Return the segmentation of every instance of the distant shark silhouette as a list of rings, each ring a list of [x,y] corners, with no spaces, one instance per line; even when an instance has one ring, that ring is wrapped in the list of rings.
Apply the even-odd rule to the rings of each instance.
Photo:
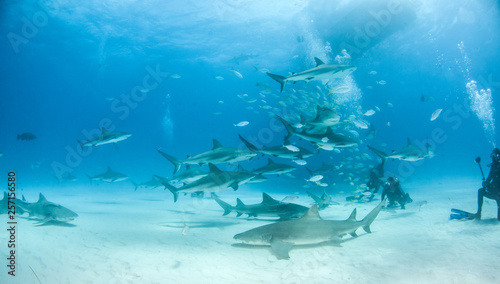
[[[120,141],[122,141],[130,137],[132,134],[124,132],[112,131],[108,131],[106,128],[102,127],[102,134],[92,139],[85,141],[83,141],[77,140],[79,144],[81,147],[98,146],[111,143],[116,143]]]

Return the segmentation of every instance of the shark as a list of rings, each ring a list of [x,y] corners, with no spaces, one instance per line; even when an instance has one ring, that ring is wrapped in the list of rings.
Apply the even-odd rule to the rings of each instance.
[[[288,173],[294,171],[296,168],[292,166],[285,164],[281,164],[273,162],[269,157],[268,159],[268,164],[262,167],[253,170],[252,172],[259,174],[274,174],[278,175]]]
[[[322,162],[322,166],[315,170],[312,170],[306,167],[307,172],[312,176],[320,174],[328,174],[332,173],[338,169],[339,167],[339,166],[327,164],[324,162]]]
[[[209,163],[210,172],[205,176],[191,183],[185,185],[178,188],[171,185],[169,179],[155,175],[156,178],[160,179],[162,183],[174,196],[174,202],[177,202],[179,193],[199,193],[210,192],[208,193],[223,191],[232,188],[236,191],[239,187],[239,186],[252,180],[258,174],[255,174],[242,170],[240,165],[238,171],[222,171],[213,164]]]
[[[313,119],[308,119],[301,115],[301,120],[300,124],[302,124],[305,131],[312,132],[312,131],[317,132],[322,132],[329,127],[335,126],[340,123],[340,116],[334,111],[329,108],[325,107],[320,107],[318,104],[317,109],[316,115]]]
[[[300,132],[295,129],[290,123],[281,117],[276,115],[276,118],[282,122],[286,129],[288,133],[284,140],[287,141],[293,136],[298,136],[298,137],[324,147],[329,146],[336,148],[347,147],[351,147],[357,145],[357,142],[350,138],[346,136],[334,133],[331,127],[327,127],[325,134],[316,133]]]
[[[7,192],[4,192],[3,198],[0,202],[0,214],[6,214],[10,211],[14,212],[16,214],[23,214],[24,210],[18,206],[16,205],[24,201],[24,195],[22,200],[19,200],[16,196],[12,199],[10,199],[11,203],[9,205],[9,197]],[[12,206],[14,206],[14,208],[8,208]]]
[[[176,175],[172,178],[170,180],[171,182],[176,183],[188,184],[193,182],[207,175],[208,175],[208,173],[203,171],[198,168],[192,168],[191,165],[187,164],[186,166],[186,170],[183,172]]]
[[[49,201],[40,192],[38,201],[34,203],[22,202],[17,205],[29,214],[28,218],[33,218],[39,220],[39,224],[56,223],[65,223],[74,220],[78,215],[78,214],[67,208],[63,206]]]
[[[111,143],[115,144],[120,141],[122,141],[130,137],[132,134],[124,132],[112,131],[108,131],[106,128],[102,127],[101,131],[103,132],[98,136],[89,140],[85,141],[83,141],[77,140],[79,144],[81,147],[98,146],[107,144]]]
[[[151,189],[151,190],[159,187],[163,187],[163,185],[160,180],[156,178],[153,176],[151,180],[146,182],[140,183],[136,183],[132,181],[131,181],[135,188],[134,191],[137,191],[138,188]]]
[[[180,160],[163,152],[158,149],[157,151],[174,165],[174,176],[183,164],[193,164],[202,165],[210,163],[214,164],[227,163],[231,163],[249,160],[256,156],[256,153],[248,150],[242,149],[237,148],[225,147],[217,140],[213,138],[213,146],[212,150],[190,157],[189,157],[184,160]]]
[[[313,245],[341,239],[344,235],[349,234],[354,237],[357,237],[356,232],[358,228],[362,227],[366,233],[371,233],[370,226],[378,215],[385,203],[385,199],[360,221],[356,221],[356,209],[354,209],[349,217],[345,220],[325,220],[320,217],[317,204],[313,205],[302,217],[298,219],[279,222],[258,227],[239,234],[234,235],[234,239],[250,245],[270,245],[271,250],[276,257],[280,259],[290,259],[289,252],[296,245]]]
[[[332,201],[331,196],[324,192],[321,197],[317,196],[312,193],[308,191],[306,193],[311,197],[318,206],[318,209],[321,210],[326,208],[331,205],[339,205],[339,203]]]
[[[296,159],[298,158],[301,159],[307,158],[313,156],[312,152],[302,147],[296,146],[299,150],[298,152],[294,152],[289,150],[282,145],[274,146],[267,147],[265,146],[259,149],[254,145],[249,142],[240,135],[238,136],[247,147],[250,151],[263,154],[281,158]]]
[[[297,82],[295,81],[303,81],[308,82],[314,80],[325,80],[323,79],[331,80],[337,78],[342,78],[350,74],[357,69],[355,66],[347,65],[329,65],[325,63],[319,59],[315,57],[316,67],[297,73],[295,73],[287,77],[274,74],[267,72],[266,74],[273,79],[278,82],[282,86],[280,92],[283,92],[284,86],[287,81]]]
[[[303,215],[309,208],[304,206],[292,203],[281,202],[272,198],[272,197],[265,193],[263,193],[263,199],[261,203],[257,204],[246,205],[237,197],[237,206],[232,206],[218,198],[214,198],[215,200],[224,210],[223,216],[227,215],[233,211],[237,212],[237,217],[239,217],[243,214],[247,214],[249,218],[250,217],[278,217],[282,220],[287,220],[297,218]]]
[[[416,161],[427,158],[432,158],[435,154],[429,149],[429,145],[427,143],[427,150],[425,151],[417,147],[412,144],[408,137],[408,144],[404,148],[391,152],[393,153],[387,154],[370,146],[367,147],[384,160],[389,159],[397,159],[407,161]]]
[[[87,176],[91,181],[95,181],[112,182],[117,182],[122,181],[128,179],[128,176],[118,172],[114,172],[108,165],[107,171],[101,174],[96,175],[92,177],[92,176],[87,175]]]

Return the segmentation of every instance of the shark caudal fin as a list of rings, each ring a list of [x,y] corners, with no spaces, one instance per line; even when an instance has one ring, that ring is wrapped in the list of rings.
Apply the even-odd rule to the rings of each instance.
[[[139,184],[138,184],[133,181],[130,182],[134,185],[134,188],[135,186],[134,191],[138,191],[137,190],[139,186]]]
[[[380,204],[376,207],[366,216],[365,216],[361,222],[363,223],[363,228],[367,233],[371,233],[370,225],[375,219],[378,215],[382,207],[385,206],[386,200],[386,198],[384,198],[384,200],[380,202]]]
[[[258,152],[258,148],[254,145],[249,142],[240,135],[239,136],[240,140],[244,143],[249,150],[253,152]]]
[[[366,146],[371,150],[377,155],[383,159],[384,161],[386,160],[388,155],[385,153],[370,146]]]
[[[214,198],[215,200],[224,210],[223,216],[225,216],[232,212],[233,208],[231,205],[225,202],[218,198]]]
[[[284,88],[286,77],[280,75],[272,74],[268,72],[267,75],[276,81],[280,83],[281,87],[280,93],[282,93]]]
[[[289,140],[294,134],[295,132],[295,130],[291,124],[287,121],[281,117],[277,115],[275,117],[282,122],[282,123],[285,127],[288,133],[284,140],[285,141]]]
[[[179,171],[181,166],[182,166],[182,161],[181,161],[178,159],[163,152],[158,149],[156,150],[165,158],[173,164],[175,168],[173,173],[174,175]]]
[[[178,189],[170,184],[168,178],[166,178],[156,175],[153,176],[158,179],[165,187],[167,189],[172,192],[172,193],[174,196],[174,203],[177,201],[178,197]]]

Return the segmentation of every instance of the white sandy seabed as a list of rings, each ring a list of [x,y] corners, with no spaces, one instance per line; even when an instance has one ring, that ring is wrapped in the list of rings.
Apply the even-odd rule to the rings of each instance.
[[[5,229],[0,235],[0,283],[246,283],[494,283],[500,283],[498,268],[500,261],[500,222],[496,221],[496,203],[490,200],[485,202],[482,221],[468,221],[448,220],[451,207],[475,212],[477,180],[453,180],[405,185],[405,189],[410,193],[415,202],[408,205],[406,210],[383,210],[371,226],[372,234],[367,234],[360,228],[356,239],[345,235],[342,243],[295,247],[290,251],[290,260],[278,260],[270,251],[269,247],[251,247],[234,245],[233,235],[270,222],[265,220],[250,220],[243,217],[235,218],[235,212],[223,217],[222,210],[213,200],[179,196],[179,201],[174,204],[171,193],[162,190],[133,192],[130,186],[106,185],[60,189],[36,189],[24,192],[28,201],[36,201],[40,190],[49,201],[64,205],[80,215],[73,223],[76,227],[46,226],[35,226],[35,222],[19,218],[16,234],[16,277],[7,274],[8,236]],[[353,209],[357,207],[357,219],[363,218],[377,203],[345,203],[345,195],[333,195],[340,204],[319,212],[324,219],[345,220]],[[219,197],[234,206],[236,196],[246,203],[259,203],[264,184],[244,185],[240,190],[220,192]],[[294,202],[311,206],[311,199],[304,195]],[[270,194],[278,200],[287,194],[273,194],[271,189]],[[7,215],[0,215],[0,221],[7,225]]]

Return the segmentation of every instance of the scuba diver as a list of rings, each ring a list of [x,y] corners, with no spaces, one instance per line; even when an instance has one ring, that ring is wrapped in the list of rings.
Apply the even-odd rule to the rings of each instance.
[[[492,159],[492,163],[487,166],[491,168],[488,177],[483,181],[482,186],[478,191],[478,209],[475,215],[475,219],[481,219],[481,214],[483,202],[484,197],[496,200],[497,204],[497,219],[500,220],[500,149],[494,148],[490,156]]]
[[[376,167],[372,168],[369,174],[369,180],[367,183],[367,188],[364,193],[360,196],[363,196],[370,192],[369,198],[368,196],[369,201],[373,201],[372,200],[379,189],[383,184],[382,177],[383,179],[384,173],[384,169],[385,159],[382,159],[382,162]]]
[[[363,198],[367,197],[368,198],[367,202],[372,201],[379,189],[384,183],[382,179],[384,175],[384,168],[385,160],[383,158],[381,163],[375,167],[371,169],[368,177],[368,181],[366,185],[367,188],[361,193],[357,196],[350,196],[346,197],[346,200],[349,201],[357,200],[359,202],[365,202]]]
[[[389,177],[386,183],[384,184],[383,189],[381,201],[387,196],[389,203],[388,207],[395,207],[397,202],[401,207],[401,209],[405,209],[405,204],[414,201],[410,197],[408,193],[404,193],[401,187],[400,183],[398,179],[394,177]]]
[[[476,213],[472,213],[465,211],[453,208],[451,210],[450,219],[464,219],[471,220],[476,219],[481,220],[482,206],[484,201],[484,197],[495,200],[497,203],[497,218],[500,222],[500,149],[494,148],[490,156],[493,162],[487,166],[490,167],[490,171],[488,177],[485,179],[483,171],[480,163],[481,159],[480,157],[475,158],[475,162],[479,165],[483,178],[482,187],[478,191],[478,195],[477,201],[478,205],[478,209]]]

